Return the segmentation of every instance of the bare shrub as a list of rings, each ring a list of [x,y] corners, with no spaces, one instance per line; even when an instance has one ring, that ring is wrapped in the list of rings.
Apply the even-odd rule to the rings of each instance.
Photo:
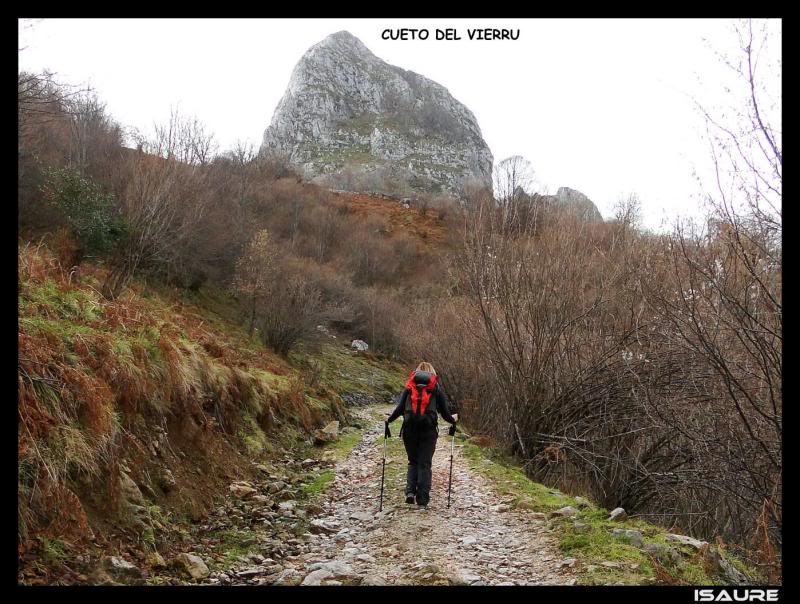
[[[456,212],[457,206],[456,202],[448,196],[442,195],[431,198],[428,205],[435,213],[439,221],[444,221],[452,214]]]
[[[384,236],[388,232],[386,221],[378,219],[371,219],[354,227],[347,243],[347,264],[352,273],[353,282],[357,285],[370,285],[381,282],[386,283],[390,282],[396,270],[397,264],[391,245]]]
[[[299,276],[294,275],[286,278],[279,278],[273,285],[268,299],[261,305],[259,312],[261,335],[266,345],[282,355],[287,355],[299,342],[313,340],[317,336],[316,326],[325,319],[325,309],[320,292]]]
[[[756,42],[747,23],[740,30],[743,58],[730,64],[744,80],[747,99],[735,125],[722,124],[708,116],[720,189],[709,198],[710,222],[704,227],[679,225],[666,236],[650,236],[637,230],[637,198],[624,199],[612,223],[588,225],[547,204],[531,205],[536,196],[522,193],[511,177],[498,201],[476,193],[464,207],[464,248],[455,257],[451,301],[424,314],[431,317],[450,314],[459,348],[485,360],[474,373],[457,355],[439,355],[439,364],[456,384],[449,387],[471,403],[464,417],[476,429],[521,457],[532,476],[565,489],[588,492],[607,507],[619,506],[708,538],[718,534],[736,546],[755,548],[754,560],[770,574],[775,570],[775,551],[781,547],[782,369],[781,151],[778,133],[759,108],[752,55]]]
[[[312,257],[318,262],[323,263],[331,259],[331,255],[341,243],[346,227],[345,219],[336,209],[330,205],[318,202],[307,214],[302,226],[306,239],[304,247],[307,255]]]
[[[404,308],[395,295],[381,288],[371,287],[352,292],[352,303],[355,308],[358,318],[354,329],[354,335],[367,341],[372,349],[376,350],[388,356],[398,356],[401,346],[400,335],[404,329],[406,312]]]
[[[134,273],[142,266],[156,266],[166,270],[168,279],[171,272],[186,272],[180,265],[188,259],[185,244],[191,239],[208,201],[206,164],[210,159],[212,142],[200,123],[173,113],[168,124],[158,127],[153,140],[141,140],[140,149],[129,158],[129,176],[121,197],[123,215],[128,226],[128,234],[115,258],[108,276],[103,285],[103,295],[111,300],[117,298]]]

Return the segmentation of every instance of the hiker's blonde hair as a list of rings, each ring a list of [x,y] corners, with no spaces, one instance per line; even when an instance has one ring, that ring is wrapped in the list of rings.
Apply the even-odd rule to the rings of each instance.
[[[423,371],[436,375],[436,371],[431,363],[425,362],[420,362],[416,369],[418,371]]]

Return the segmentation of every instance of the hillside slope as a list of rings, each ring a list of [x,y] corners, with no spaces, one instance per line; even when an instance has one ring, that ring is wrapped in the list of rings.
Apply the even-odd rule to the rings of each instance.
[[[174,292],[138,282],[117,302],[108,302],[98,293],[105,269],[84,262],[77,273],[64,272],[54,254],[44,246],[21,244],[19,251],[19,483],[19,549],[22,571],[49,582],[63,561],[87,551],[104,551],[119,541],[130,545],[130,555],[140,558],[180,536],[181,524],[204,517],[231,482],[258,474],[252,463],[266,460],[308,440],[315,429],[334,419],[346,425],[349,418],[344,401],[349,394],[385,397],[397,391],[401,383],[396,365],[351,356],[345,344],[331,338],[312,354],[299,352],[284,360],[248,338],[241,328],[220,313],[229,307],[222,294],[187,301]]]

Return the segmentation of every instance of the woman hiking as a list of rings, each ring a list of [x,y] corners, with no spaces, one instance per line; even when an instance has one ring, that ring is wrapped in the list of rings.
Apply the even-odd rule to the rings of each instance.
[[[391,414],[387,414],[385,418],[386,426],[402,414],[403,422],[400,433],[408,456],[407,482],[405,491],[406,503],[416,503],[421,508],[425,508],[429,501],[432,476],[432,460],[438,435],[437,413],[441,414],[444,420],[455,426],[458,419],[458,413],[450,414],[447,399],[442,388],[437,379],[436,371],[430,363],[422,362],[410,376],[397,406]]]

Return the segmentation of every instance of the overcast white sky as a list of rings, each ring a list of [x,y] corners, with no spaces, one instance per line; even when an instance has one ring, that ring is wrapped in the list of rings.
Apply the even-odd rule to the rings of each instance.
[[[619,197],[635,191],[641,198],[646,226],[656,229],[662,220],[697,212],[700,203],[699,188],[691,172],[708,175],[708,146],[702,141],[703,123],[690,100],[693,96],[712,106],[729,103],[721,89],[727,74],[707,46],[723,51],[735,51],[730,20],[546,19],[529,20],[397,19],[50,19],[20,22],[19,67],[32,72],[48,68],[69,84],[91,83],[119,123],[147,131],[155,121],[165,121],[173,105],[205,122],[223,149],[242,138],[258,146],[297,61],[309,47],[331,33],[345,29],[361,39],[371,51],[384,60],[437,81],[473,111],[496,161],[517,153],[531,160],[539,179],[553,194],[559,186],[569,186],[588,194],[607,219]],[[517,41],[469,41],[466,29],[477,27],[520,29]],[[393,41],[380,39],[383,29],[398,28],[429,28],[431,35],[426,41]],[[462,41],[434,41],[435,28],[457,28]],[[779,100],[780,80],[774,79]],[[780,21],[772,28],[780,35]]]

